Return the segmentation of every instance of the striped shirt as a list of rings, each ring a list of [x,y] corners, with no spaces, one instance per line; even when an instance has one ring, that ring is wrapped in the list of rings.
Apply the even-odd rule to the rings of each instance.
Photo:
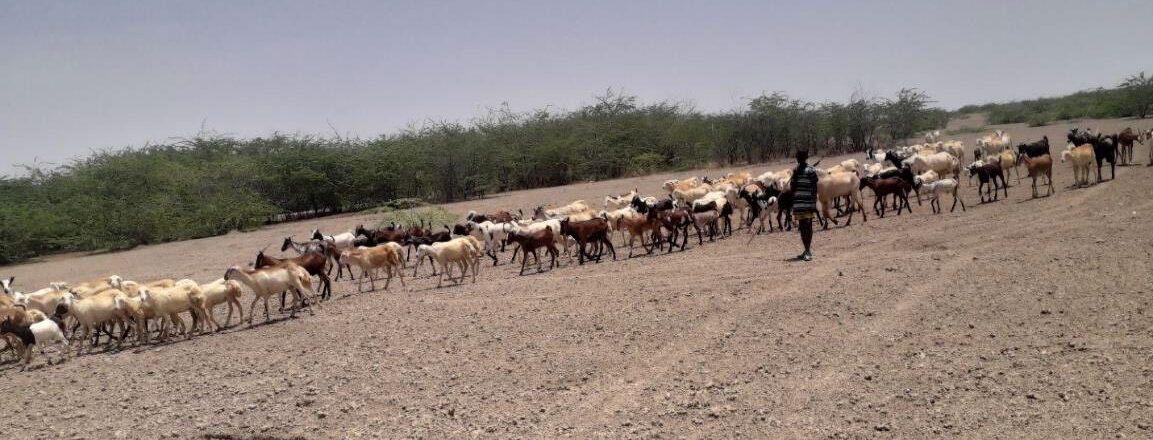
[[[791,179],[790,184],[793,194],[793,212],[797,213],[816,212],[817,184],[819,177],[815,169],[811,166],[805,165],[804,169],[799,169],[795,170]]]

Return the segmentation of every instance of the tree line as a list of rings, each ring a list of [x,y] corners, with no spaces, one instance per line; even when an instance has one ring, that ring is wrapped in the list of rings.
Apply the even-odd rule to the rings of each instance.
[[[59,167],[28,167],[22,176],[0,178],[0,263],[10,263],[49,253],[129,248],[137,245],[212,236],[305,215],[359,210],[409,198],[438,203],[465,200],[496,192],[608,179],[705,166],[758,163],[786,156],[798,147],[826,153],[858,151],[946,124],[949,112],[931,107],[932,101],[922,90],[904,89],[891,98],[870,98],[855,94],[848,102],[809,102],[775,92],[754,98],[742,110],[707,114],[684,102],[642,103],[635,97],[611,89],[577,110],[515,112],[504,105],[468,122],[436,122],[371,139],[286,135],[241,139],[210,134],[160,145],[101,151]]]
[[[1041,126],[1056,121],[1086,118],[1098,119],[1132,117],[1146,118],[1153,113],[1153,78],[1142,73],[1130,76],[1113,88],[1100,88],[1083,91],[1064,96],[960,107],[955,113],[986,113],[990,124],[1026,123],[1032,126]]]

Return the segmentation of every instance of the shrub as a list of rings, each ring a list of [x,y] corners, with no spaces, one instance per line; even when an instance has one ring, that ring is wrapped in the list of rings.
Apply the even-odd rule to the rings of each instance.
[[[383,211],[377,225],[384,226],[394,223],[401,224],[408,226],[421,224],[422,219],[425,224],[434,229],[446,225],[450,226],[460,220],[463,216],[446,210],[440,207],[433,206],[389,211]]]

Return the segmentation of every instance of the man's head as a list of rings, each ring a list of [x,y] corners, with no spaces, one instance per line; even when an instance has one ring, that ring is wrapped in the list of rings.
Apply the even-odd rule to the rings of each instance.
[[[808,160],[809,155],[808,151],[803,149],[798,149],[795,156],[798,164],[802,165],[806,164],[807,158]]]

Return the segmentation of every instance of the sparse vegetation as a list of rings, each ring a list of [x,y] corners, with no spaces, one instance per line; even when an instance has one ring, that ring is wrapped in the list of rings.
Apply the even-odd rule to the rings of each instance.
[[[377,211],[382,214],[377,226],[385,226],[394,222],[398,224],[409,225],[419,225],[422,221],[431,228],[439,228],[445,225],[451,226],[463,216],[436,206],[427,206],[417,208],[394,210],[387,208],[382,208]]]
[[[1147,77],[1144,72],[1125,79],[1117,88],[1101,88],[1078,92],[1067,96],[1008,102],[966,106],[956,110],[953,114],[980,113],[987,113],[989,124],[1027,123],[1032,126],[1045,125],[1054,121],[1088,118],[1100,119],[1105,118],[1134,117],[1144,118],[1153,113],[1153,77]]]

